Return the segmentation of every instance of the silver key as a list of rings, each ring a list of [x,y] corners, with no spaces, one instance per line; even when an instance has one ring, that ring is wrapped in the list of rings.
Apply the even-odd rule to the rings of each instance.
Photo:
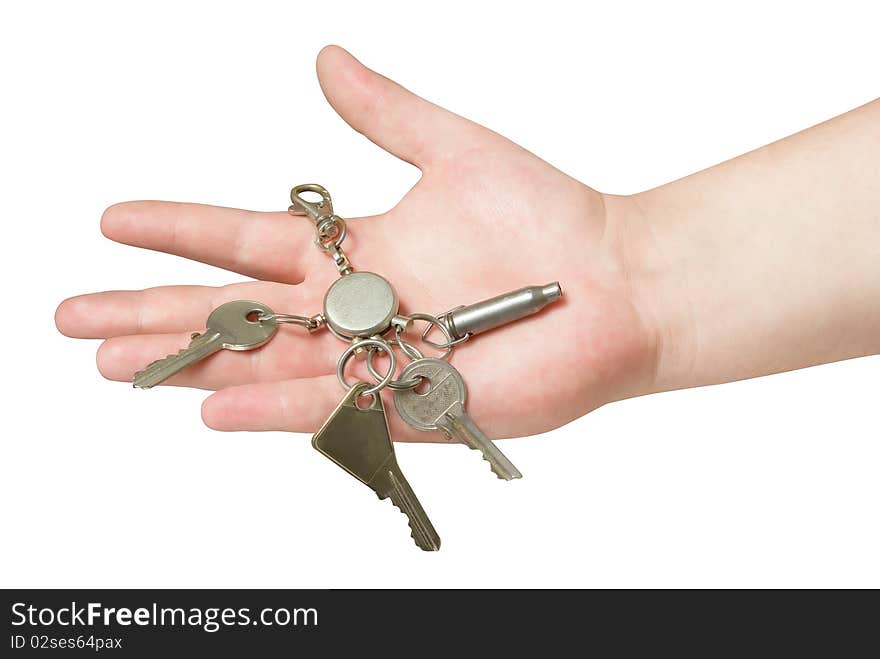
[[[271,339],[277,329],[277,323],[270,308],[259,302],[240,300],[226,303],[215,309],[208,318],[205,332],[194,334],[189,345],[178,353],[153,362],[133,376],[133,385],[138,388],[150,388],[163,382],[186,367],[209,356],[222,349],[241,351],[254,349],[261,346]],[[258,320],[261,315],[270,316],[265,320]]]
[[[380,499],[388,498],[407,516],[413,539],[420,548],[426,551],[437,551],[440,546],[440,539],[398,465],[388,429],[383,403],[378,393],[372,395],[372,401],[368,407],[360,408],[357,403],[358,396],[371,387],[369,383],[359,382],[352,387],[312,440],[313,447],[373,490]]]
[[[523,477],[520,472],[477,426],[465,411],[466,388],[461,374],[447,362],[439,359],[425,358],[411,362],[401,373],[400,380],[408,380],[418,377],[428,379],[429,389],[423,393],[418,392],[419,387],[394,390],[394,400],[396,409],[405,422],[417,429],[424,431],[442,429],[447,435],[482,453],[483,458],[489,462],[492,470],[500,479],[509,480]]]

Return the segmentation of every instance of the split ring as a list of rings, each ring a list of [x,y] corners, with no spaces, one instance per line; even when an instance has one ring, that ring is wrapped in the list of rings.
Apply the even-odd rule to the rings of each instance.
[[[378,392],[390,383],[394,375],[396,368],[396,357],[393,352],[390,345],[385,340],[377,338],[367,338],[352,344],[343,352],[339,359],[337,366],[337,379],[346,391],[352,387],[345,380],[344,370],[347,363],[356,350],[369,346],[373,346],[385,351],[389,356],[390,362],[389,369],[386,375],[379,380],[376,385],[365,390],[359,395],[363,396],[367,396]]]
[[[399,336],[386,341],[391,345],[399,345],[406,355],[412,359],[421,359],[425,356],[416,347],[404,341]],[[420,384],[423,378],[421,375],[407,380],[393,380],[388,382],[387,386],[392,389],[398,390],[414,388]],[[371,349],[368,352],[366,360],[367,367],[371,375],[378,380],[382,379],[374,365],[373,360],[376,350]],[[414,358],[407,352],[407,348],[413,352],[417,356]]]
[[[456,342],[446,325],[436,317],[425,313],[412,313],[407,316],[413,320],[418,320],[426,322],[439,329],[446,339],[445,352],[437,359],[448,360]],[[411,359],[415,359],[402,344],[401,348]],[[434,342],[427,342],[431,346]]]

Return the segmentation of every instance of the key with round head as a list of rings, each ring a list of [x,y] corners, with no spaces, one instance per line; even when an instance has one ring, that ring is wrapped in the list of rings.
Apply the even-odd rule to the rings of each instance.
[[[428,388],[423,393],[420,386],[407,389],[395,389],[394,394],[395,407],[403,420],[416,429],[427,431],[441,429],[452,439],[456,439],[472,449],[480,451],[484,459],[489,462],[492,471],[501,479],[510,480],[523,477],[519,471],[479,428],[465,411],[466,389],[462,376],[450,363],[439,359],[424,358],[412,362],[401,372],[400,380],[423,378],[428,381]]]
[[[348,392],[312,440],[313,447],[373,490],[380,499],[388,498],[407,516],[413,539],[420,548],[426,551],[437,551],[440,546],[440,539],[398,465],[389,432],[383,404],[380,396],[374,393],[368,407],[361,408],[357,401],[361,393],[372,386],[367,382],[358,382],[350,388]]]
[[[204,332],[193,334],[190,344],[177,353],[153,362],[133,376],[133,385],[138,388],[150,388],[163,382],[186,367],[211,355],[222,349],[241,351],[254,349],[263,345],[271,339],[277,330],[277,323],[271,309],[262,303],[244,300],[225,303],[217,308],[209,315]]]

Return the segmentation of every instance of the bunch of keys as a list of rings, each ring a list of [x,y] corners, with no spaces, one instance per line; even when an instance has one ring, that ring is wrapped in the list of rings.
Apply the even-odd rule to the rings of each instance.
[[[290,214],[308,216],[316,225],[315,244],[332,258],[340,276],[326,292],[322,313],[310,316],[276,313],[260,302],[242,300],[225,303],[211,313],[202,332],[193,334],[189,345],[176,354],[154,362],[134,375],[133,386],[146,389],[159,384],[179,371],[223,349],[243,351],[262,347],[277,333],[279,324],[297,324],[312,332],[325,328],[348,345],[337,362],[337,378],[347,393],[313,437],[312,446],[370,488],[382,499],[388,498],[407,516],[415,544],[425,551],[436,551],[441,540],[397,463],[380,391],[390,387],[397,412],[407,424],[421,431],[443,430],[447,437],[481,453],[498,479],[512,480],[523,475],[480,429],[465,410],[466,388],[462,375],[448,361],[455,347],[475,335],[533,314],[563,295],[557,282],[542,286],[530,286],[474,304],[458,307],[435,316],[422,313],[400,315],[398,295],[389,282],[376,273],[355,271],[341,246],[346,234],[345,221],[334,213],[329,193],[321,185],[309,184],[295,187],[291,192]],[[368,370],[376,382],[359,381],[349,385],[345,377],[345,366],[354,354],[365,355]],[[403,337],[415,321],[427,322],[420,341],[443,352],[440,358],[426,358],[418,347]],[[377,370],[373,359],[379,352],[388,355],[390,364],[384,376]],[[410,362],[395,379],[397,368],[396,347]],[[317,193],[321,201],[308,201],[301,196],[305,192]],[[444,336],[440,342],[428,338],[433,330]],[[357,401],[370,398],[364,407]]]

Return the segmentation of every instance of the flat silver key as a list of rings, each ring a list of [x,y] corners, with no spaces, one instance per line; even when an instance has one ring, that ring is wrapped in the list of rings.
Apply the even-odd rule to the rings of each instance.
[[[420,377],[428,379],[428,389],[422,393],[420,387],[394,390],[394,401],[396,409],[405,422],[417,429],[426,431],[442,429],[447,435],[480,452],[498,478],[506,480],[521,478],[522,474],[479,428],[465,411],[466,389],[462,376],[450,363],[439,359],[425,358],[411,362],[400,374],[400,380],[408,380]]]
[[[319,431],[313,436],[312,443],[313,447],[373,490],[380,499],[388,498],[407,516],[413,539],[420,548],[426,551],[437,551],[440,546],[440,539],[398,465],[388,429],[386,417],[381,397],[375,393],[368,407],[362,408],[357,405],[358,396],[372,385],[364,381],[354,384]]]
[[[188,366],[209,356],[222,349],[241,351],[258,348],[270,340],[277,330],[277,323],[270,308],[260,302],[241,300],[223,304],[214,310],[207,319],[205,332],[194,334],[189,345],[178,353],[153,362],[141,371],[134,374],[133,383],[134,387],[146,389],[158,385]],[[270,316],[265,320],[258,320],[261,315]]]

